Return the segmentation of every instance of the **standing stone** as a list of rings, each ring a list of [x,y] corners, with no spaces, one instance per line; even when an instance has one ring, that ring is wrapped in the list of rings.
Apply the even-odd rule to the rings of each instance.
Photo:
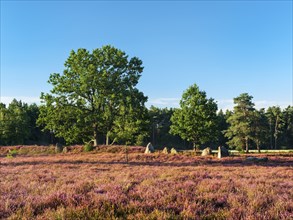
[[[167,147],[165,147],[162,152],[164,154],[168,154],[169,152]]]
[[[68,152],[68,148],[66,147],[64,147],[62,151],[62,153],[67,153]]]
[[[227,157],[229,156],[229,152],[225,147],[221,146],[219,146],[218,149],[218,158]]]
[[[57,153],[61,153],[63,151],[63,147],[62,144],[58,143],[57,143],[55,147],[55,152]]]
[[[176,149],[174,148],[171,149],[171,154],[177,154],[178,153]]]
[[[151,143],[148,143],[147,148],[146,146],[145,154],[154,153],[155,149],[154,151],[154,148]]]
[[[202,156],[207,156],[212,154],[212,150],[208,147],[206,148],[202,151],[201,157]]]

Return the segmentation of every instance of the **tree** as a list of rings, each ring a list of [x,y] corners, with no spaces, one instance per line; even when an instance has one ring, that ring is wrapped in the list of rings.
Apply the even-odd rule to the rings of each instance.
[[[23,144],[29,139],[30,131],[29,126],[30,128],[29,119],[29,118],[27,114],[28,104],[24,103],[15,99],[8,105],[8,109],[4,104],[1,103],[0,112],[1,110],[0,117],[1,132],[0,134],[1,144],[8,145]]]
[[[40,128],[37,126],[37,120],[39,116],[39,106],[34,103],[27,106],[26,113],[29,119],[29,125],[28,129],[30,130],[27,144],[34,144],[49,143],[49,133],[47,132],[42,132]]]
[[[171,126],[170,133],[176,135],[178,134],[182,139],[192,142],[194,149],[198,149],[200,145],[213,140],[217,137],[217,105],[212,98],[207,99],[205,91],[200,91],[198,86],[195,84],[190,87],[183,93],[182,98],[180,102],[180,108],[175,110],[171,118],[172,125]]]
[[[67,143],[94,141],[94,145],[98,145],[98,137],[102,136],[107,137],[111,134],[117,117],[121,117],[121,109],[123,104],[127,109],[126,101],[133,93],[143,70],[142,61],[136,57],[129,59],[127,55],[122,51],[111,46],[106,46],[93,50],[91,53],[85,49],[79,49],[76,51],[71,51],[70,55],[65,63],[65,69],[62,75],[58,73],[54,73],[50,75],[49,82],[53,87],[50,94],[41,93],[41,99],[44,105],[40,109],[40,116],[38,120],[38,125],[44,125],[44,128],[53,132],[58,137],[63,137]],[[141,93],[143,101],[139,103],[143,106],[147,98]]]
[[[249,141],[252,140],[252,126],[254,111],[254,104],[252,101],[252,96],[248,95],[248,93],[244,93],[237,96],[239,97],[234,98],[234,104],[235,104],[233,113],[227,120],[227,121],[230,125],[225,134],[225,136],[229,138],[228,145],[237,147],[237,148],[241,147],[244,151],[244,148],[248,154],[249,150]]]
[[[293,106],[289,106],[283,110],[282,113],[282,126],[281,141],[282,145],[287,147],[288,149],[292,148],[293,144]]]
[[[148,111],[149,117],[151,122],[149,128],[149,134],[151,143],[153,144],[157,147],[163,147],[173,145],[171,146],[176,146],[177,148],[184,147],[185,143],[178,135],[174,136],[169,133],[170,129],[171,123],[170,119],[174,112],[174,108],[160,108],[152,106],[151,106]]]
[[[225,137],[224,133],[228,128],[229,124],[227,122],[227,118],[230,112],[231,111],[227,110],[225,115],[223,111],[222,112],[222,108],[217,114],[218,120],[218,130],[219,128],[218,137],[218,143],[222,146],[226,145],[227,140],[228,141],[227,137]]]
[[[0,145],[6,145],[7,137],[7,109],[5,104],[4,103],[0,103]]]
[[[127,145],[132,144],[142,145],[145,139],[148,135],[148,130],[149,122],[148,111],[144,104],[147,99],[142,93],[135,89],[131,94],[131,95],[127,97],[124,104],[120,106],[118,114],[114,122],[113,129],[109,133],[109,137],[112,137],[113,142],[124,143]]]
[[[268,133],[268,122],[267,118],[265,114],[265,109],[262,108],[262,109],[254,111],[253,122],[252,124],[253,132],[252,138],[256,145],[258,152],[260,152],[260,146],[264,143],[266,142]]]
[[[274,149],[277,149],[278,139],[282,131],[283,120],[282,117],[282,112],[279,106],[272,106],[267,109],[267,116],[269,120],[270,132],[271,143],[271,147],[273,150],[272,136],[274,139]]]

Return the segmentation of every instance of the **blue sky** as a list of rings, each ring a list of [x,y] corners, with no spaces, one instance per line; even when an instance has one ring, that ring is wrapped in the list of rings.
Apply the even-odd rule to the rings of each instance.
[[[233,108],[232,100],[240,94],[246,92],[253,96],[257,107],[266,107],[272,105],[278,105],[282,107],[293,104],[292,55],[292,1],[164,1],[145,1],[141,2],[129,1],[103,1],[1,1],[1,102],[8,102],[13,98],[21,99],[26,102],[37,102],[41,92],[48,92],[51,88],[47,81],[51,73],[64,71],[64,63],[72,49],[85,48],[89,50],[110,44],[124,51],[131,56],[136,56],[142,59],[145,68],[138,87],[149,99],[147,106],[154,105],[160,107],[176,107],[183,92],[191,85],[195,83],[211,97],[217,101],[220,109]]]

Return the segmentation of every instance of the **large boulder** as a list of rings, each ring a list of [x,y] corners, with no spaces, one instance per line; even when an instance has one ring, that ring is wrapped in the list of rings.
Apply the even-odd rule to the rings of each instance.
[[[151,143],[148,143],[148,144],[145,150],[145,154],[154,153],[155,149],[154,151],[154,148]]]
[[[219,146],[218,149],[218,158],[227,157],[229,156],[229,152],[225,147],[221,146]]]
[[[202,156],[207,156],[212,154],[212,150],[208,147],[206,148],[202,151],[201,157]]]

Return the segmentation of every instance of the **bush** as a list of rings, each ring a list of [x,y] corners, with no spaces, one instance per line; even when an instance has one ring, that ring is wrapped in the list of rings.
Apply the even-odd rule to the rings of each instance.
[[[244,153],[245,152],[243,148],[239,146],[237,146],[236,149],[239,153]]]
[[[92,144],[88,144],[88,143],[84,145],[84,152],[89,152],[94,150],[94,148]]]
[[[18,152],[15,148],[14,150],[9,150],[7,154],[7,158],[12,158],[16,156]]]

